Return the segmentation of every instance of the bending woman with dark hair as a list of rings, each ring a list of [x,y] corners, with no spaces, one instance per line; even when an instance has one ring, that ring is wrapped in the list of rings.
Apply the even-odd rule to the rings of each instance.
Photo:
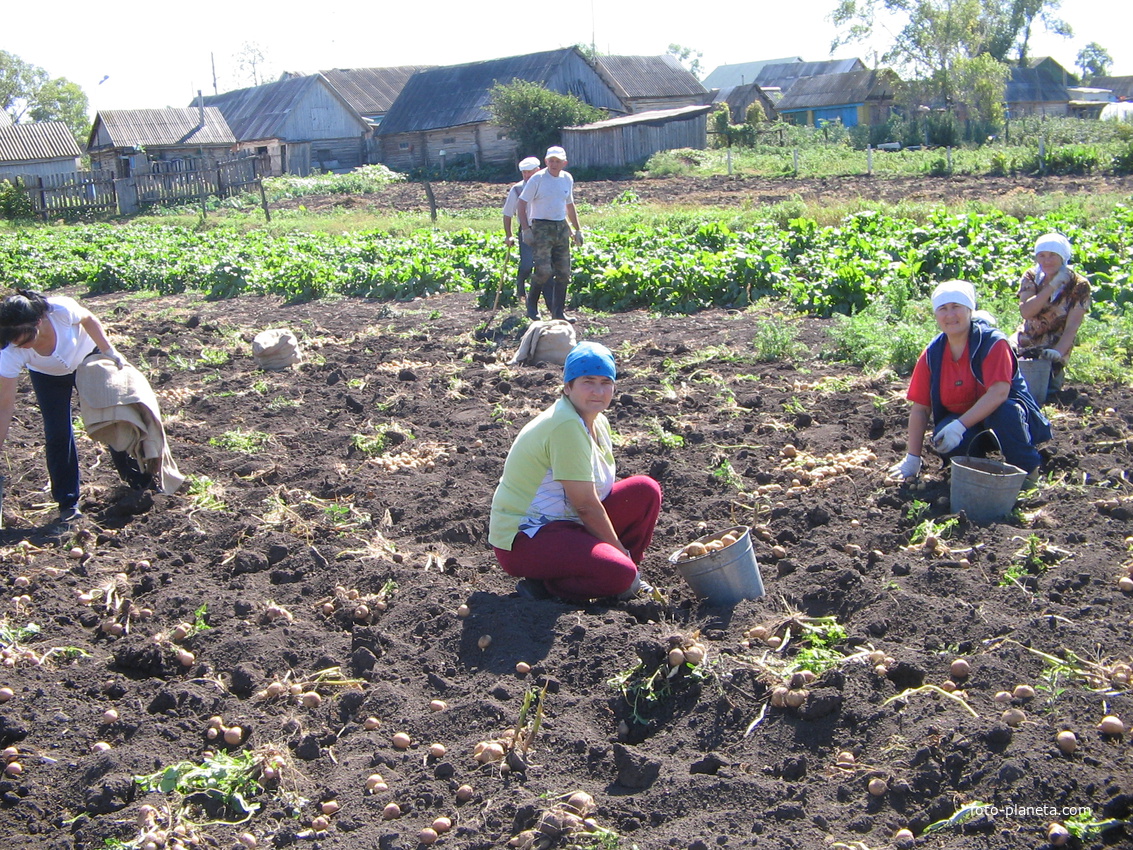
[[[20,290],[0,300],[0,448],[6,440],[14,412],[19,375],[26,367],[43,417],[46,461],[53,499],[58,503],[60,521],[67,522],[79,518],[80,472],[72,422],[72,399],[76,370],[85,357],[97,349],[121,368],[126,362],[109,342],[99,319],[72,298],[63,296],[46,297],[39,292]],[[139,490],[153,482],[129,454],[111,449],[112,461],[124,481]]]

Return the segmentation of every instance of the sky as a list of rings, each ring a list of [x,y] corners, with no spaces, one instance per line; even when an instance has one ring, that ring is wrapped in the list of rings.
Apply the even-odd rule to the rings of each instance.
[[[244,44],[258,43],[266,57],[264,68],[272,80],[282,71],[311,71],[334,68],[456,64],[593,43],[602,54],[658,55],[674,42],[701,52],[702,77],[719,65],[798,56],[807,61],[857,57],[872,67],[875,50],[882,53],[891,37],[883,33],[874,44],[847,45],[829,53],[837,31],[827,18],[838,0],[716,0],[704,4],[658,0],[650,4],[620,0],[591,0],[555,7],[489,0],[422,0],[420,4],[349,0],[299,4],[238,2],[153,3],[105,10],[88,2],[8,0],[0,17],[0,48],[84,88],[92,110],[189,106],[197,91],[224,91],[252,84],[235,65]],[[1114,59],[1111,74],[1133,76],[1133,5],[1128,0],[1065,0],[1058,14],[1074,28],[1074,38],[1051,37],[1039,26],[1032,35],[1030,56],[1051,55],[1071,72],[1079,50],[1092,41],[1101,44]],[[550,9],[541,21],[539,8]]]

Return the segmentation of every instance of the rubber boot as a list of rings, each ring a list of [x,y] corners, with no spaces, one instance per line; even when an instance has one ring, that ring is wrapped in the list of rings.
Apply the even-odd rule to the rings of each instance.
[[[548,288],[548,292],[552,293],[552,297],[548,298],[548,304],[553,319],[564,320],[573,323],[576,318],[565,316],[565,310],[566,294],[567,286],[565,282],[561,282],[556,279]]]
[[[542,293],[542,288],[533,282],[529,285],[526,297],[526,314],[529,319],[537,321],[539,319],[538,306],[539,298]]]

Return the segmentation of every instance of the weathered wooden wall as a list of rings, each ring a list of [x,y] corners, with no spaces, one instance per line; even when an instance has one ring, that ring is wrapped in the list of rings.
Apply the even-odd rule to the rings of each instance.
[[[399,134],[379,137],[381,162],[391,169],[405,171],[421,168],[441,168],[441,150],[445,152],[444,161],[446,167],[468,162],[478,167],[488,164],[512,163],[517,157],[516,143],[494,125],[485,122],[477,124],[431,131]],[[542,152],[528,152],[541,158]]]
[[[699,115],[685,120],[675,120],[660,124],[631,124],[593,129],[578,128],[563,130],[563,140],[571,165],[578,167],[623,167],[643,162],[659,151],[681,148],[705,149],[707,145],[706,116]]]

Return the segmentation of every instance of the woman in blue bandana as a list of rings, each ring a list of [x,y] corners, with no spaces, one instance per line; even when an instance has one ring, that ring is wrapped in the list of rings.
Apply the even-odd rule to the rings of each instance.
[[[650,589],[637,570],[652,537],[660,509],[661,493],[658,483],[648,476],[634,476],[617,482],[609,424],[603,413],[612,403],[617,371],[611,351],[598,343],[582,342],[572,349],[564,364],[562,397],[522,429],[510,449],[492,504],[489,537],[498,561],[508,574],[522,579],[517,588],[523,595],[535,598],[551,595],[573,602],[609,597],[628,599]]]

